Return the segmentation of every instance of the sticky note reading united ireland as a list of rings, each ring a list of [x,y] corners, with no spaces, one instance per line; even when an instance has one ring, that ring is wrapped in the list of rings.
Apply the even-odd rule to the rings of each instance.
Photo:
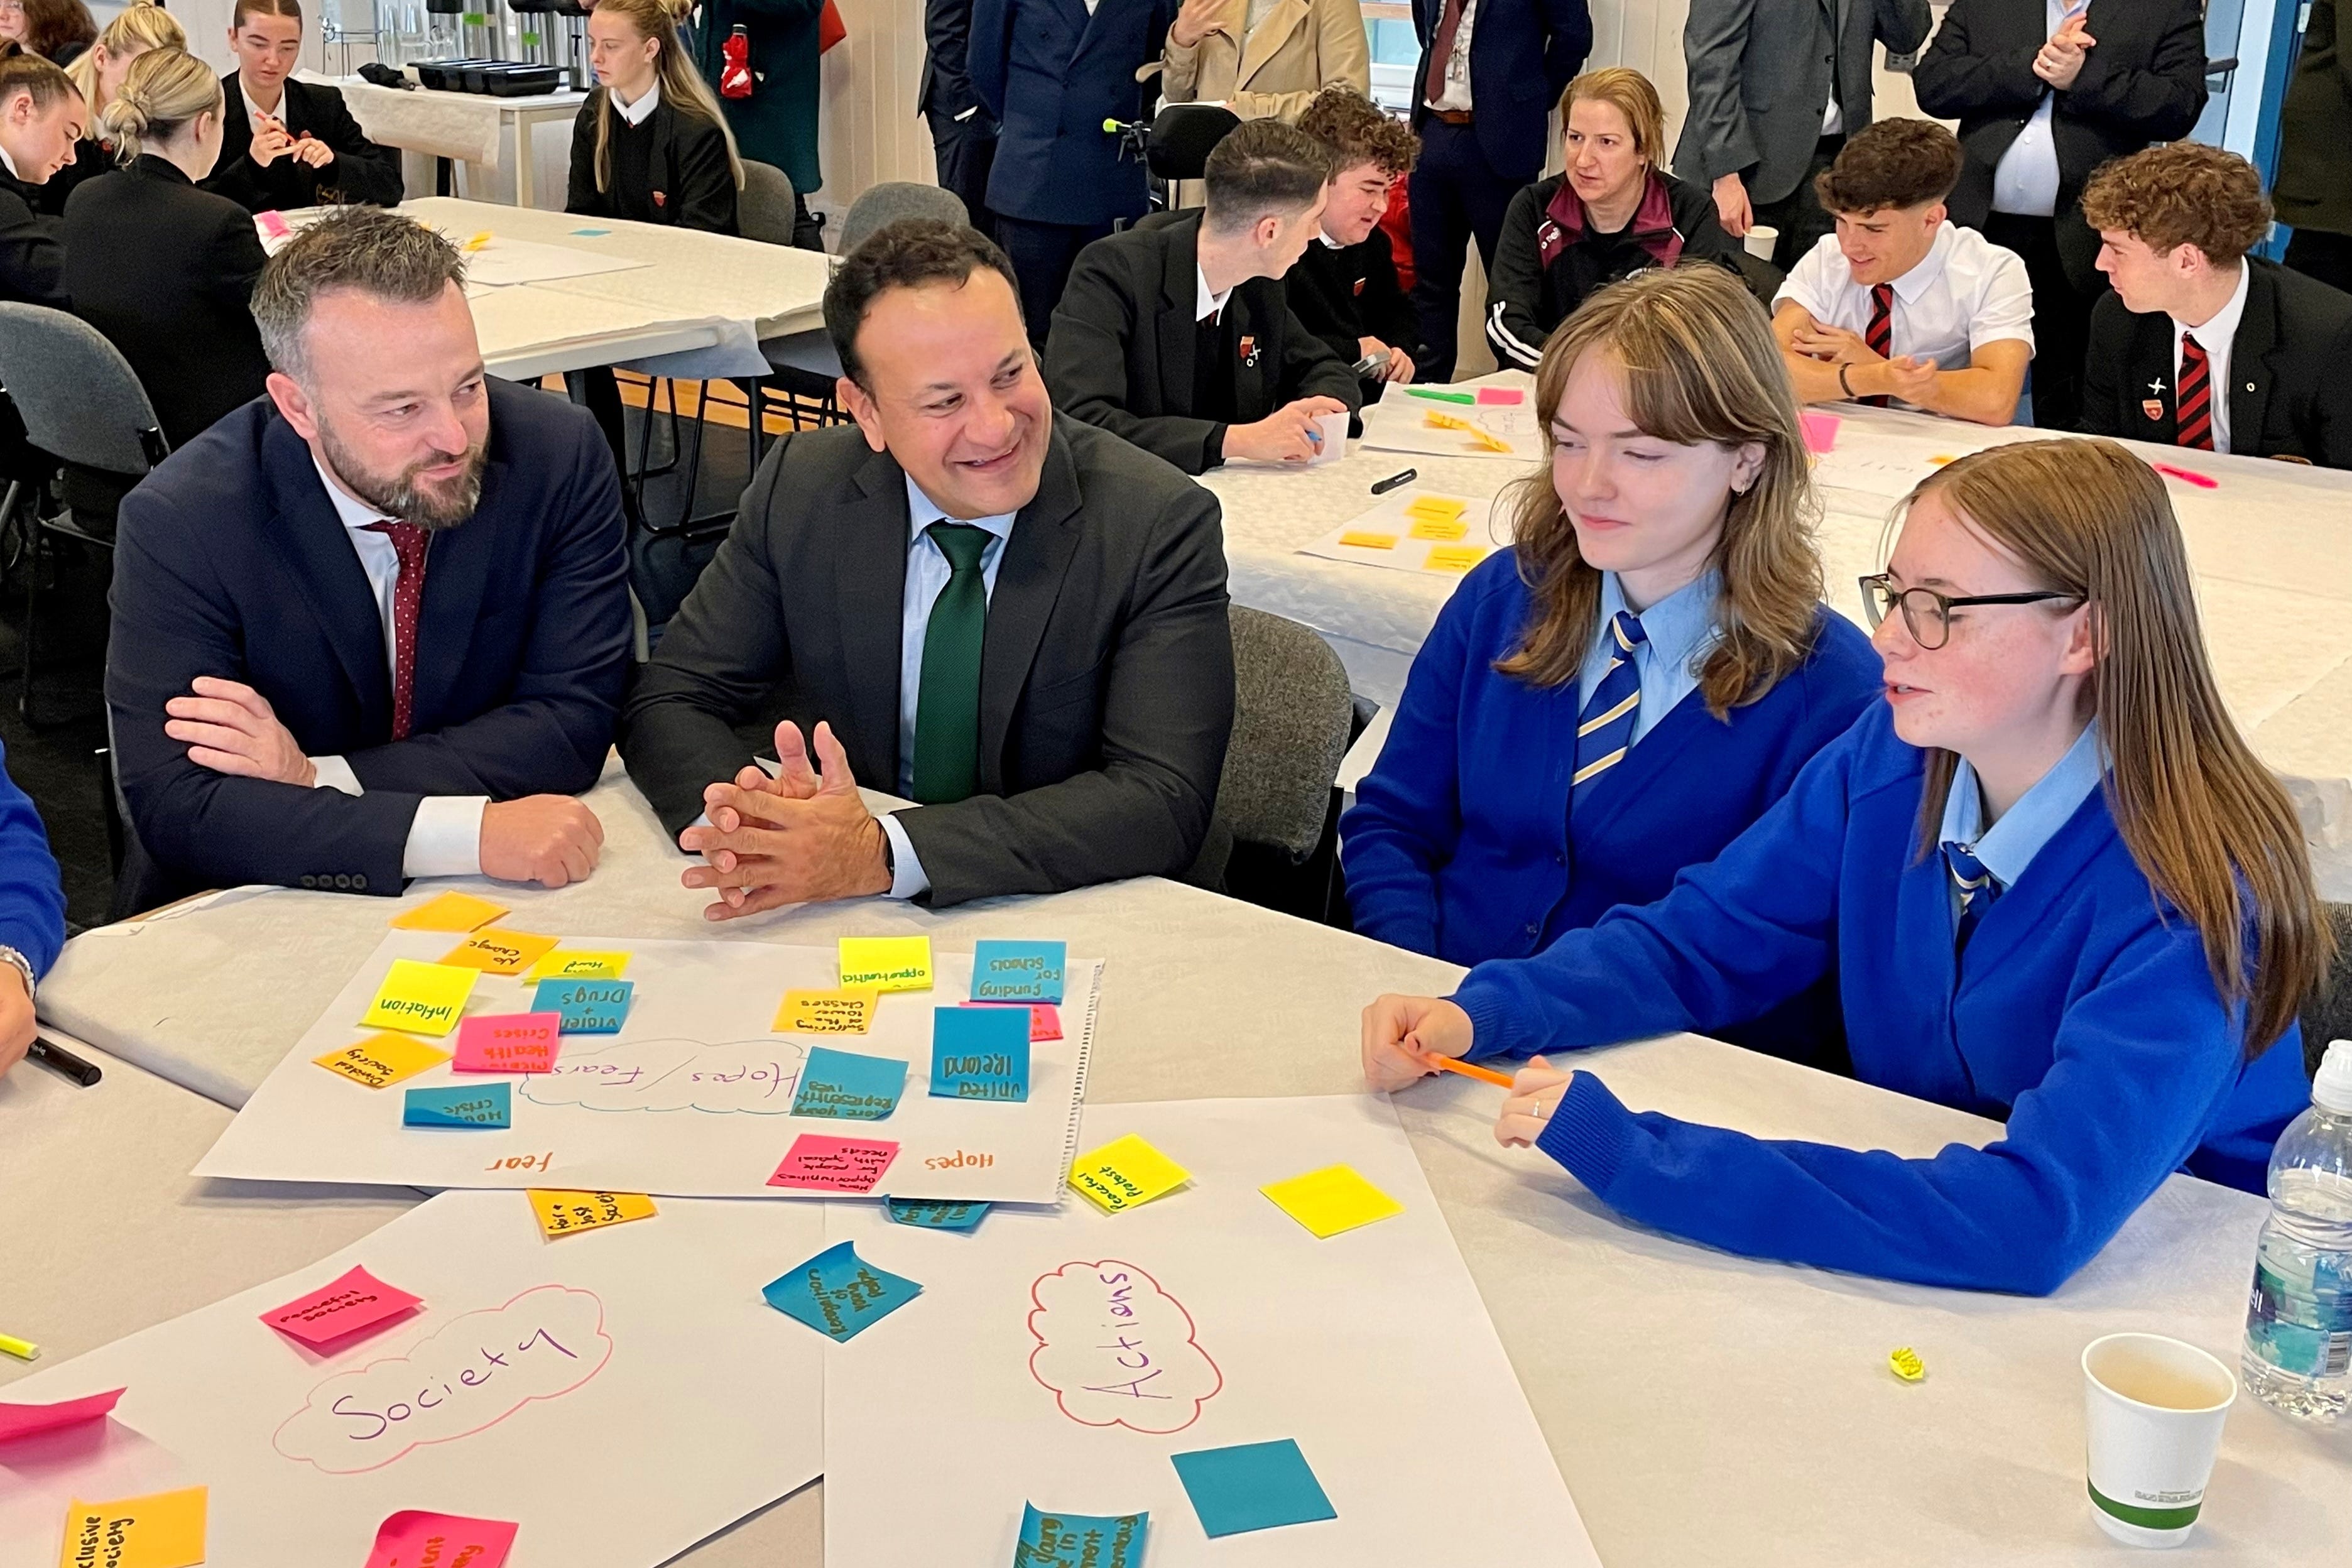
[[[203,1563],[206,1554],[207,1489],[201,1486],[98,1503],[72,1502],[68,1508],[58,1561],[59,1568],[184,1568]]]
[[[869,987],[830,990],[787,990],[772,1027],[772,1032],[830,1035],[866,1034],[870,1030],[879,994]]]
[[[1320,1239],[1403,1213],[1402,1205],[1349,1165],[1338,1164],[1261,1187],[1261,1193]]]
[[[1129,1134],[1078,1157],[1070,1173],[1070,1185],[1108,1213],[1116,1213],[1145,1204],[1177,1188],[1189,1180],[1189,1173],[1139,1136]]]
[[[467,941],[443,956],[442,964],[471,968],[486,973],[506,976],[519,975],[537,959],[558,945],[559,938],[492,927],[478,931]]]
[[[934,1033],[929,1089],[931,1097],[1022,1103],[1028,1099],[1031,1061],[1030,1022],[1024,1012],[1015,1008],[956,1006],[934,1008]]]
[[[509,912],[507,907],[463,893],[452,891],[442,894],[393,919],[389,923],[393,929],[457,933],[467,932],[482,927]]]
[[[452,1058],[449,1053],[407,1037],[389,1032],[380,1032],[359,1043],[313,1058],[316,1064],[372,1089],[389,1087]]]
[[[627,952],[575,950],[557,947],[541,956],[524,977],[527,984],[552,978],[620,979],[625,973],[632,955]]]
[[[545,1189],[527,1189],[527,1196],[545,1237],[551,1239],[654,1216],[657,1211],[654,1200],[646,1194],[602,1193]]]
[[[930,941],[925,936],[871,938],[841,937],[838,946],[839,984],[845,988],[867,988],[882,992],[929,990],[934,983]]]
[[[438,1037],[446,1035],[455,1027],[481,971],[397,958],[361,1022],[362,1026],[396,1029],[410,1033]]]

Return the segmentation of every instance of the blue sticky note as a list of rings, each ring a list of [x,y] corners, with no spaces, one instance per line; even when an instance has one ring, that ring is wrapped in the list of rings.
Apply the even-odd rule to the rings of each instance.
[[[610,229],[596,227],[580,227],[568,232],[573,237],[600,237],[607,236],[611,233]]]
[[[792,1115],[856,1120],[879,1120],[890,1115],[902,1094],[908,1066],[904,1060],[818,1047],[811,1048],[800,1075],[798,1089],[791,1111]]]
[[[842,1241],[763,1287],[762,1296],[772,1307],[805,1323],[838,1342],[845,1342],[919,1295],[920,1285],[867,1264],[856,1257],[853,1243]]]
[[[1171,1458],[1205,1533],[1211,1538],[1337,1518],[1336,1512],[1296,1441],[1283,1440],[1174,1454]]]
[[[1061,1513],[1042,1513],[1032,1504],[1024,1504],[1024,1515],[1012,1568],[1140,1568],[1148,1539],[1149,1515],[1147,1511],[1119,1516],[1094,1516]]]
[[[931,1097],[1013,1102],[1026,1101],[1029,1090],[1031,1017],[1026,1008],[934,1008],[934,1046],[929,1092]]]
[[[895,1223],[913,1226],[961,1231],[969,1231],[976,1226],[991,1207],[989,1202],[948,1202],[887,1198],[886,1203],[887,1218]]]
[[[1029,1001],[1059,1004],[1064,1000],[1066,944],[1062,942],[979,941],[975,944],[971,1001]]]
[[[634,982],[626,979],[548,979],[537,983],[530,1012],[556,1012],[562,1016],[561,1031],[565,1034],[614,1034],[620,1031],[632,1003]]]
[[[405,1090],[403,1124],[409,1127],[508,1129],[511,1124],[511,1085],[504,1080],[477,1085],[413,1088]]]

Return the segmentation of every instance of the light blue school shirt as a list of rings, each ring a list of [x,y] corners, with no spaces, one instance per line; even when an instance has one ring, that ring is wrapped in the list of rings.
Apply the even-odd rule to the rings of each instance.
[[[1646,639],[1633,653],[1640,685],[1640,700],[1629,745],[1637,743],[1699,685],[1695,666],[1718,632],[1713,616],[1721,588],[1720,574],[1712,569],[1638,615]],[[1610,663],[1613,647],[1610,628],[1615,615],[1629,608],[1617,573],[1602,573],[1598,626],[1578,677],[1578,709],[1581,712]]]
[[[2105,770],[2098,726],[2094,720],[2060,760],[1988,829],[1985,826],[1981,788],[1974,770],[1965,759],[1959,760],[1951,782],[1939,832],[1939,841],[1969,847],[2002,892],[2014,884],[2045,844],[2063,827],[2101,782]],[[1951,889],[1955,921],[1960,910],[1957,884]]]
[[[2019,216],[2050,216],[2053,215],[2061,179],[2052,127],[2056,89],[2045,89],[2033,113],[1995,167],[1992,211]],[[2045,0],[2046,24],[2045,38],[2055,35],[2069,16],[2087,10],[2088,1]]]

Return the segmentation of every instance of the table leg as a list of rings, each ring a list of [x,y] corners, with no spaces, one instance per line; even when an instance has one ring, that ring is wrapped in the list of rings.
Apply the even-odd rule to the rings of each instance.
[[[522,209],[533,206],[533,175],[532,118],[525,113],[512,116],[516,146],[517,164],[515,174],[516,205]]]

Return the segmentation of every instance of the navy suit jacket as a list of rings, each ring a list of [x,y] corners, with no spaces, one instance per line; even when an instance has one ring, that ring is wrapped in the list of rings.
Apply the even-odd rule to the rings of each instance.
[[[1480,0],[1473,23],[1469,66],[1475,132],[1488,163],[1496,174],[1531,182],[1542,173],[1549,151],[1546,117],[1590,53],[1593,32],[1587,0]],[[1428,117],[1423,89],[1428,73],[1430,43],[1443,17],[1444,0],[1412,0],[1413,23],[1423,48],[1415,69],[1412,124],[1418,131]]]
[[[407,836],[422,796],[580,793],[597,780],[610,744],[629,661],[631,630],[621,508],[612,457],[591,416],[551,395],[491,379],[490,437],[480,507],[469,521],[432,538],[420,607],[411,737],[393,742],[391,674],[383,619],[357,553],[302,441],[265,396],[235,410],[160,467],[121,501],[106,686],[121,784],[141,846],[163,875],[150,897],[254,881],[396,895]],[[203,674],[253,685],[309,755],[342,754],[366,791],[361,795],[221,774],[188,760],[186,745],[164,735],[165,703]]]
[[[1145,90],[1136,80],[1137,68],[1159,59],[1178,0],[1102,0],[1090,16],[1082,0],[974,0],[966,68],[973,93],[1002,129],[987,195],[990,211],[1019,219],[1070,226],[1095,226],[1140,216],[1149,206],[1145,165],[1118,156],[1120,139],[1102,130],[1106,118],[1130,122],[1144,117]]]

